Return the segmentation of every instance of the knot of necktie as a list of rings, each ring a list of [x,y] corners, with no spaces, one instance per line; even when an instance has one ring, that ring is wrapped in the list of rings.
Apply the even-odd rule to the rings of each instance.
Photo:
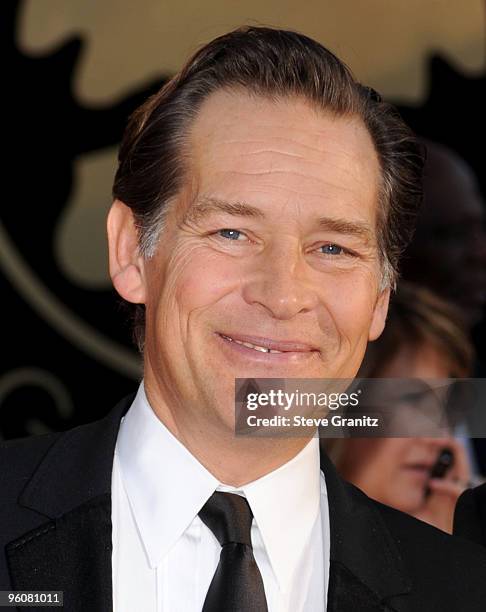
[[[215,492],[208,500],[199,513],[201,519],[213,533],[218,540],[221,546],[231,543],[235,543],[244,544],[251,547],[251,529],[253,514],[245,497],[235,494],[220,492]]]

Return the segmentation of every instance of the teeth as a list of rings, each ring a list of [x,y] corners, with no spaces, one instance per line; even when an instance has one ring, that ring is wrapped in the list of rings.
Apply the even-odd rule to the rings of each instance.
[[[222,335],[225,339],[258,351],[266,353],[282,353],[282,351],[281,351],[270,349],[256,345],[254,345],[250,343],[241,341]]]
[[[263,347],[251,344],[251,343],[234,340],[237,344],[240,344],[249,348],[251,348],[258,351],[267,353],[270,350]]]

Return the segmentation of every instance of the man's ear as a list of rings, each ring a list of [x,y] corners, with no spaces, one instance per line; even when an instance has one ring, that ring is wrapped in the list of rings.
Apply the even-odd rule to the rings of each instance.
[[[390,295],[390,288],[386,288],[380,293],[377,299],[374,309],[371,325],[369,331],[368,340],[371,341],[376,340],[381,334],[385,326],[389,303]]]
[[[109,270],[113,285],[121,297],[132,303],[145,303],[146,294],[143,257],[139,255],[138,242],[138,234],[131,209],[119,200],[115,200],[110,209],[107,220],[107,228],[109,252]]]

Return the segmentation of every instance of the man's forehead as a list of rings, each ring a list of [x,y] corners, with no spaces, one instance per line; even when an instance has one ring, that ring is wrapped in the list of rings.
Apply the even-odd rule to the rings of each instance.
[[[358,221],[369,221],[376,216],[381,169],[371,137],[359,117],[337,117],[324,113],[320,113],[299,98],[272,100],[249,95],[244,91],[235,92],[217,91],[202,106],[190,130],[187,152],[188,168],[193,187],[191,202],[194,216],[225,209],[228,213],[255,217],[262,213],[250,209],[284,208],[288,211],[300,206],[306,218],[312,213],[344,219],[351,217]],[[330,206],[341,210],[330,215]]]
[[[330,146],[335,155],[341,153],[348,156],[377,158],[371,136],[361,117],[354,114],[339,115],[297,95],[289,95],[271,98],[267,96],[253,93],[241,88],[232,90],[224,88],[211,93],[202,104],[189,130],[189,145],[192,153],[194,146],[199,154],[203,153],[211,146],[227,148],[231,145],[243,147],[247,150],[264,150],[266,144],[276,153],[292,145],[296,155],[309,160],[316,159]]]

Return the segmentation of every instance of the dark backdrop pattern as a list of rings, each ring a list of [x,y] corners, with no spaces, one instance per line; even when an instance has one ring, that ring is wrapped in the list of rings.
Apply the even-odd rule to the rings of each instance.
[[[2,354],[4,363],[0,380],[0,435],[9,438],[50,429],[62,429],[100,417],[119,399],[134,389],[140,372],[139,359],[131,344],[125,316],[113,291],[90,291],[74,285],[63,274],[55,257],[53,235],[57,220],[65,208],[73,186],[73,162],[77,156],[115,144],[119,141],[129,114],[163,82],[163,78],[106,107],[86,108],[79,105],[73,97],[71,84],[83,49],[82,40],[73,37],[51,54],[40,58],[23,56],[16,44],[16,26],[22,2],[8,0],[0,4],[0,41],[4,70],[1,102],[4,188],[1,206],[0,236],[3,308]]]

